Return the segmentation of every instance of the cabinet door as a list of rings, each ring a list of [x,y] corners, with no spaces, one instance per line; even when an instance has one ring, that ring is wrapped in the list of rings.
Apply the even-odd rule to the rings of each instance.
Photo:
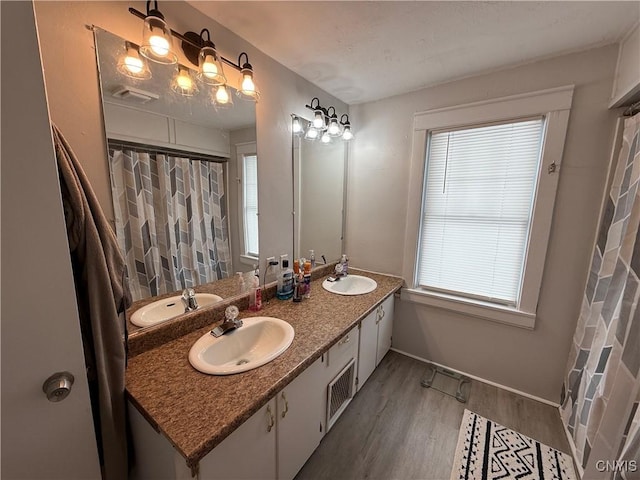
[[[394,296],[390,295],[382,304],[378,321],[378,326],[377,352],[376,357],[376,367],[388,351],[390,349],[392,341],[393,320],[394,314]]]
[[[357,391],[361,388],[376,367],[376,363],[378,328],[377,322],[379,309],[376,309],[363,319],[361,324],[359,340],[358,371]]]
[[[319,358],[282,391],[276,396],[277,402],[278,480],[292,480],[300,469],[318,446],[323,434],[321,425],[323,400],[326,384],[323,380],[324,365]]]
[[[273,398],[200,461],[199,480],[227,480],[236,479],[251,480],[255,479],[274,480],[276,476],[276,402]]]

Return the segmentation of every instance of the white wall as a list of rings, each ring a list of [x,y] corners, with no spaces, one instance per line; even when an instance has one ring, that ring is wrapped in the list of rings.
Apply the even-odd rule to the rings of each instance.
[[[548,252],[534,332],[403,301],[398,303],[393,342],[395,348],[558,403],[570,340],[575,329],[597,225],[612,143],[616,112],[607,110],[618,50],[612,45],[457,81],[378,101],[351,107],[352,124],[358,126],[350,154],[347,212],[347,251],[354,266],[398,275],[402,274],[405,221],[413,116],[415,112],[573,84],[575,88]]]
[[[95,25],[132,41],[140,41],[142,29],[142,21],[128,12],[129,6],[145,12],[146,2],[36,2],[36,12],[41,43],[44,70],[52,120],[61,129],[80,160],[107,216],[113,218],[99,90],[94,48],[93,34],[85,25]],[[316,95],[322,105],[334,105],[337,111],[347,111],[346,105],[290,71],[236,35],[202,14],[187,3],[162,1],[160,8],[171,27],[179,32],[194,31],[209,28],[220,53],[227,58],[236,60],[241,51],[246,51],[255,72],[255,81],[263,96],[256,107],[259,166],[260,244],[261,258],[287,252],[292,259],[292,194],[290,114],[304,115],[309,111],[303,107]],[[239,81],[239,73],[229,67],[224,69],[231,83]]]

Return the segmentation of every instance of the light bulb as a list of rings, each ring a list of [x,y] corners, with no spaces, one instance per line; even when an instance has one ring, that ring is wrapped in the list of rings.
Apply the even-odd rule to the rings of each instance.
[[[353,137],[353,135],[350,129],[350,127],[349,125],[345,125],[343,134],[342,136],[343,140],[351,140]]]
[[[183,90],[190,91],[193,87],[193,82],[191,78],[188,74],[183,71],[178,75],[178,76],[176,80],[178,86]]]
[[[335,119],[332,119],[328,127],[328,134],[332,136],[336,136],[340,134],[340,127],[337,121],[337,119],[333,118]]]
[[[302,126],[298,117],[294,117],[292,125],[292,129],[293,133],[300,133],[302,130]]]
[[[211,79],[215,77],[218,73],[218,69],[216,65],[215,61],[212,55],[207,55],[202,65],[202,72],[204,76]]]
[[[170,49],[169,47],[170,45],[168,40],[162,35],[155,34],[150,36],[149,43],[153,52],[160,57],[164,57],[168,55]]]
[[[310,127],[307,131],[306,135],[304,136],[308,139],[312,140],[317,138],[319,133],[317,129],[313,127]]]
[[[124,64],[128,71],[134,74],[139,74],[143,71],[144,67],[143,61],[137,56],[132,56],[128,54],[124,60]]]
[[[246,72],[243,76],[242,84],[241,88],[243,93],[251,95],[254,91],[255,93],[255,85],[253,81],[252,75]]]
[[[171,88],[176,92],[182,95],[187,96],[191,96],[195,94],[198,90],[197,86],[192,77],[189,69],[183,66],[179,66],[178,73],[174,77],[172,81]]]
[[[217,89],[215,97],[216,97],[216,102],[219,104],[226,104],[229,102],[230,98],[227,90],[225,85],[220,85]]]
[[[316,128],[322,128],[324,125],[324,117],[322,112],[320,111],[316,111],[314,116],[313,125]]]
[[[326,144],[331,142],[331,138],[329,134],[325,131],[322,136],[321,138],[321,142],[325,144]]]

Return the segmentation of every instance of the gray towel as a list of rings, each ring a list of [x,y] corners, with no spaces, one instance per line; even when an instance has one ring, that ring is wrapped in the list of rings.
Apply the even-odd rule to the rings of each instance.
[[[68,236],[76,288],[76,292],[96,433],[96,437],[103,471],[103,479],[112,480],[127,478],[128,467],[126,425],[125,384],[126,352],[126,326],[124,313],[130,302],[126,278],[126,266],[114,234],[76,157],[57,127],[52,127]]]

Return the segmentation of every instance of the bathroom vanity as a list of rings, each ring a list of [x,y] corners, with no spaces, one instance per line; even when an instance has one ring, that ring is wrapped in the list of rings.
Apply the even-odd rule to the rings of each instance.
[[[218,376],[200,373],[189,364],[188,355],[191,346],[216,324],[211,324],[134,356],[129,360],[126,382],[135,453],[133,478],[193,478],[208,479],[251,478],[292,479],[303,465],[390,347],[394,296],[403,284],[401,278],[364,272],[358,272],[377,281],[377,289],[364,295],[344,296],[325,291],[321,286],[326,275],[312,282],[311,297],[299,303],[270,299],[260,312],[241,311],[240,317],[269,316],[284,320],[293,326],[295,334],[292,344],[284,353],[265,365],[239,374]]]

